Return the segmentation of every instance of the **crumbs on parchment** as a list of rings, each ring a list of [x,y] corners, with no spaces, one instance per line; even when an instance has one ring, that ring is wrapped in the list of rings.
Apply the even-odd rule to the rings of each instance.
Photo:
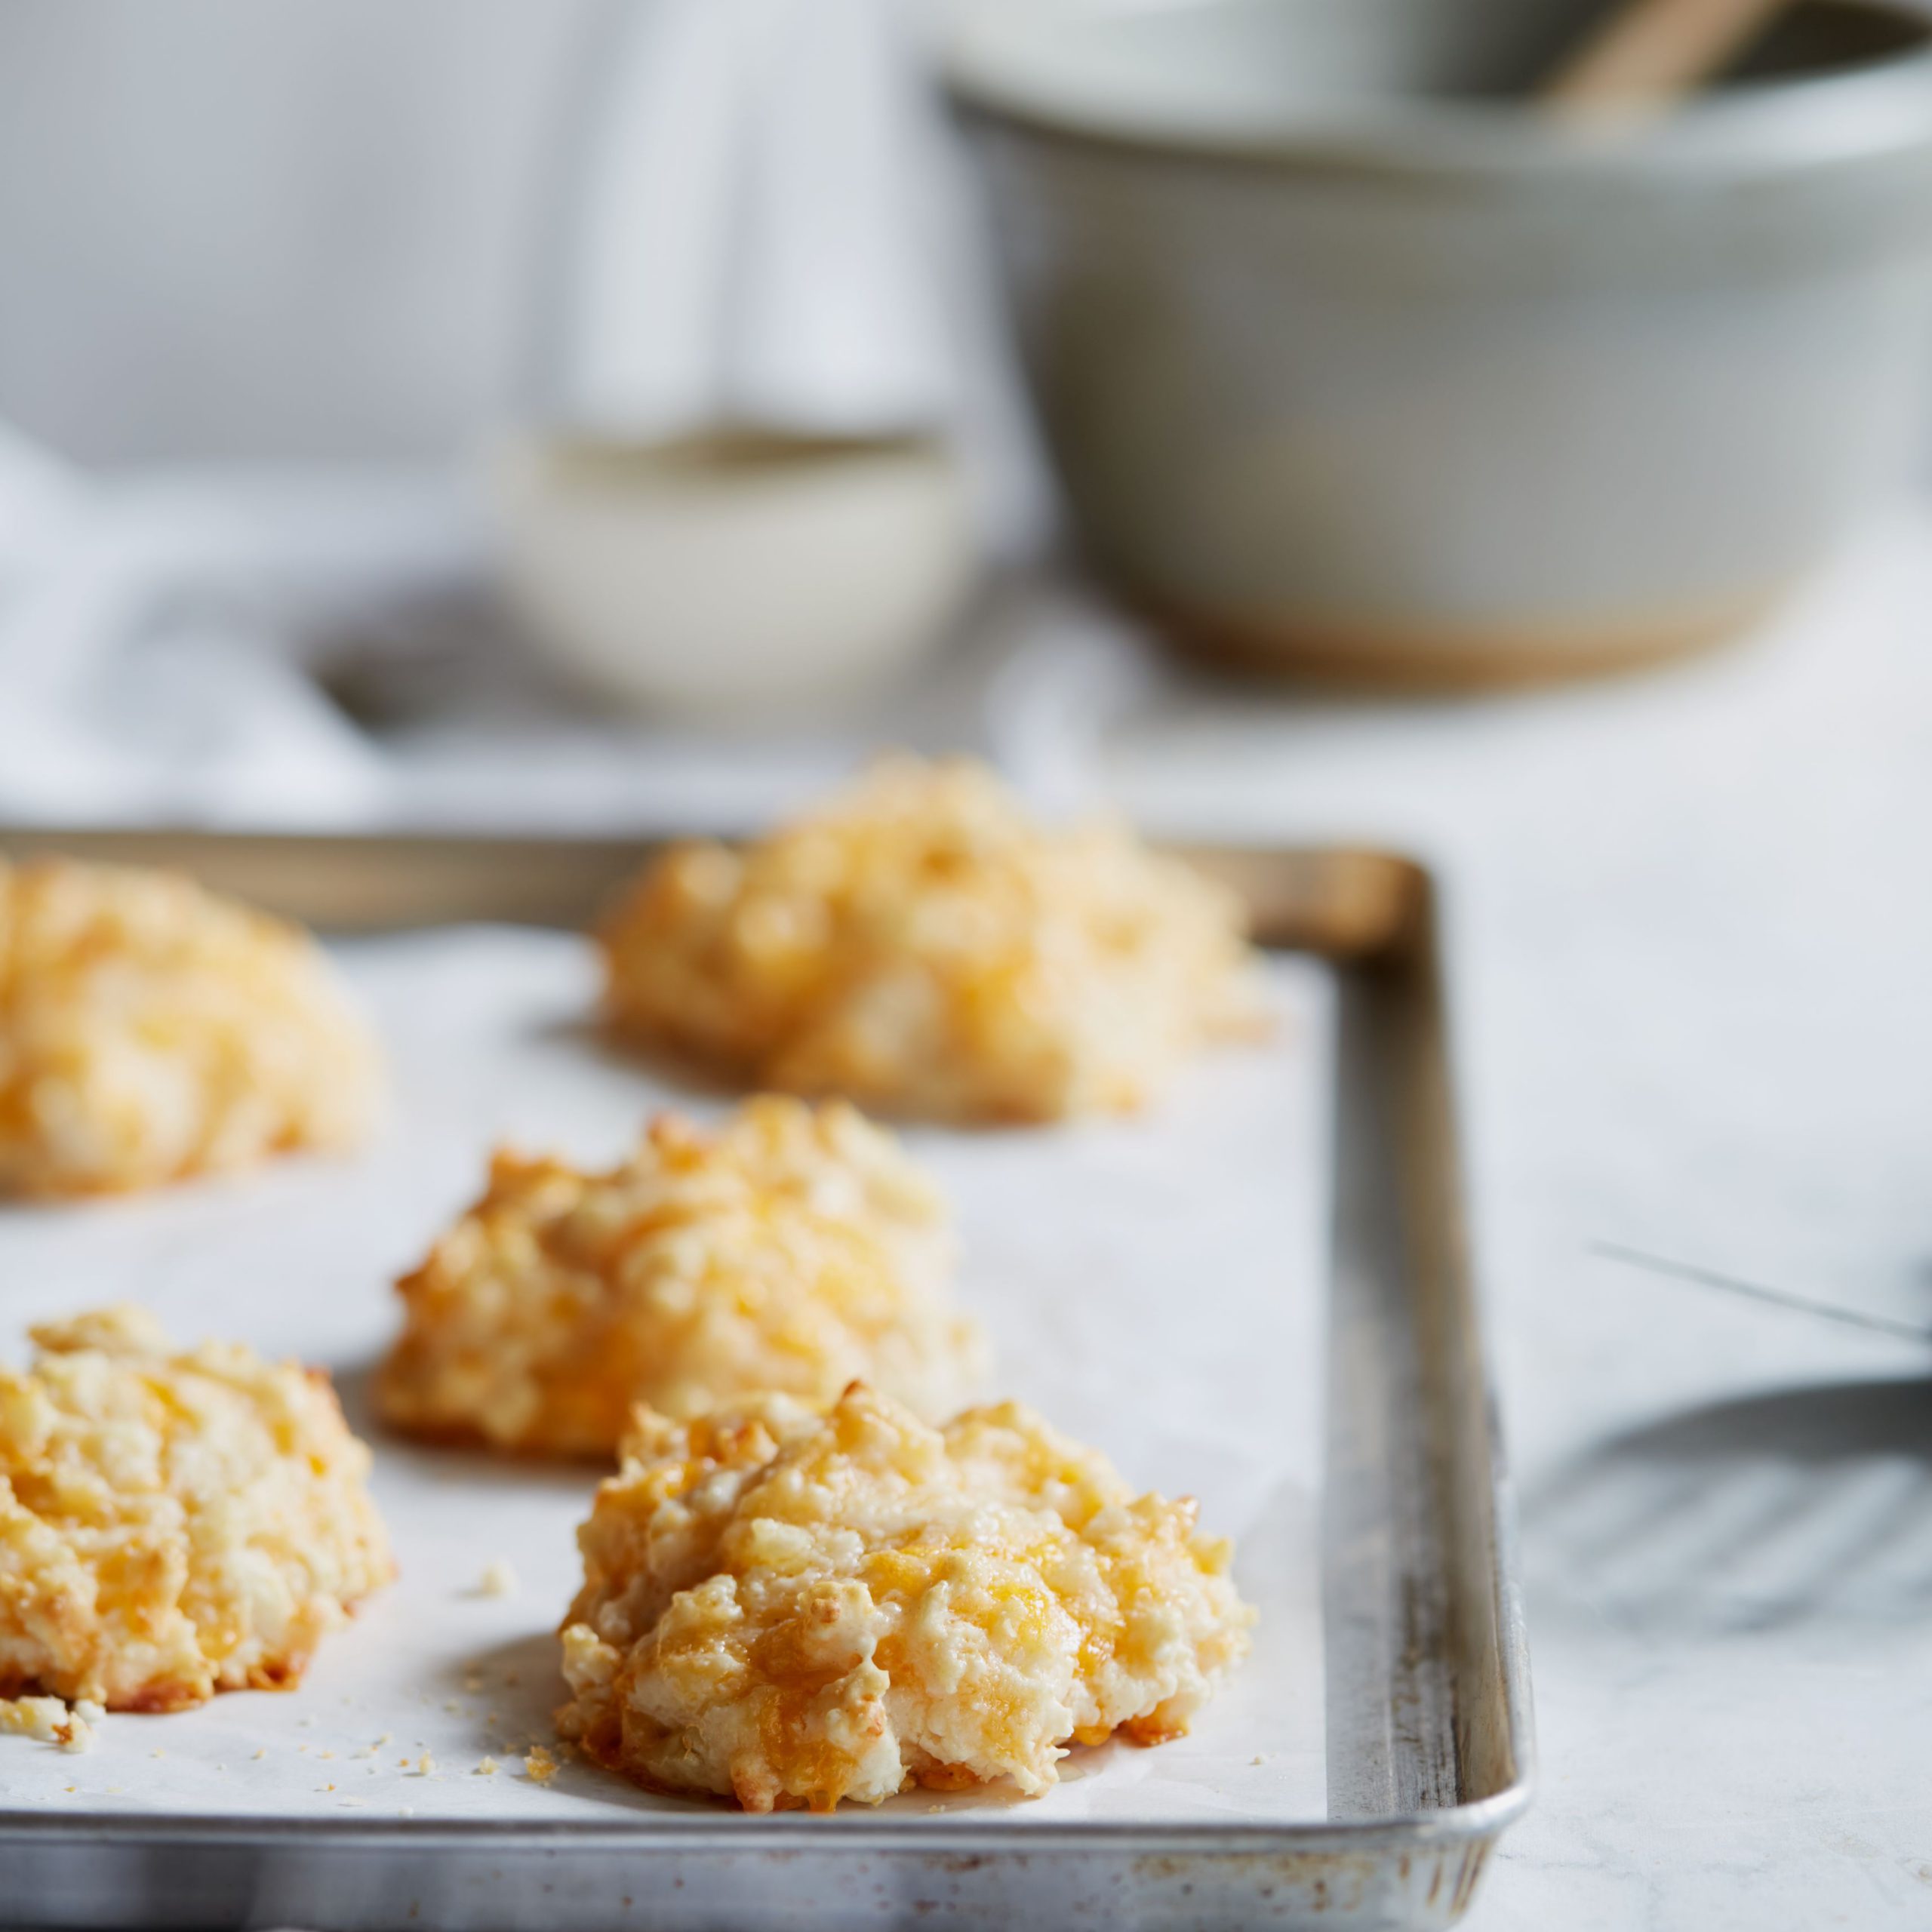
[[[514,1595],[519,1588],[519,1580],[512,1564],[506,1559],[499,1556],[486,1565],[475,1587],[474,1594],[484,1598],[503,1598]]]

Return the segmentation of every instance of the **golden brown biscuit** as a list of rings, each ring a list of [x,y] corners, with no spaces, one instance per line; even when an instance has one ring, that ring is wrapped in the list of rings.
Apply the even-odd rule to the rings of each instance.
[[[654,1121],[633,1155],[606,1173],[583,1173],[559,1161],[498,1154],[487,1192],[398,1286],[406,1304],[406,1327],[377,1378],[377,1404],[387,1420],[407,1432],[525,1451],[609,1457],[637,1401],[678,1417],[764,1388],[827,1401],[854,1376],[868,1376],[928,1414],[943,1414],[960,1400],[980,1364],[977,1331],[953,1313],[945,1290],[952,1241],[940,1196],[894,1139],[841,1103],[814,1107],[768,1095],[749,1101],[712,1133],[669,1114]]]
[[[586,1577],[561,1632],[570,1702],[559,1712],[559,1729],[595,1759],[649,1787],[731,1795],[749,1810],[879,1801],[914,1783],[943,1789],[1003,1781],[1028,1796],[1050,1788],[1068,1742],[1097,1743],[1118,1730],[1140,1743],[1175,1737],[1247,1649],[1252,1615],[1229,1580],[1231,1545],[1196,1533],[1193,1503],[1134,1494],[1103,1457],[1058,1436],[1017,1404],[974,1410],[934,1430],[886,1398],[855,1386],[823,1414],[781,1397],[753,1398],[685,1425],[641,1411],[619,1475],[604,1483],[580,1537]]]
[[[348,1431],[327,1377],[292,1364],[267,1364],[240,1345],[209,1343],[177,1352],[148,1315],[125,1306],[32,1331],[40,1352],[29,1372],[0,1371],[0,1696],[32,1692],[131,1710],[177,1709],[234,1688],[287,1688],[298,1681],[317,1643],[393,1574],[386,1540],[366,1489],[369,1453]]]
[[[958,1120],[1031,1121],[1139,1109],[1204,1041],[1254,1028],[1257,1014],[1241,907],[1234,896],[1109,823],[1051,832],[1035,823],[992,774],[974,764],[900,760],[881,764],[851,791],[740,852],[706,842],[675,848],[636,884],[603,930],[608,1020],[622,1035],[690,1055],[744,1080],[799,1093],[839,1093],[883,1111]]]
[[[0,868],[0,1193],[78,1194],[139,1189],[199,1174],[234,1169],[286,1149],[346,1148],[369,1127],[380,1084],[374,1044],[350,1009],[328,961],[308,934],[165,872],[94,866],[56,860]]]

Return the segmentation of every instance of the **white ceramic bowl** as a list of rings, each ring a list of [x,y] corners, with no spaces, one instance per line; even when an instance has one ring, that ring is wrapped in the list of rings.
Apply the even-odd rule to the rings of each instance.
[[[1906,9],[1806,0],[1780,23],[1747,83],[1727,88],[1633,140],[1569,136],[1532,111],[1526,91],[1604,0],[968,0],[955,23],[949,77],[982,147],[1029,377],[1077,532],[1097,566],[1192,645],[1253,665],[1439,684],[1539,677],[1632,661],[1725,634],[1767,606],[1923,453],[1932,352],[1932,23]]]
[[[900,671],[934,645],[959,608],[970,578],[971,547],[965,491],[955,457],[937,438],[863,441],[724,435],[644,448],[537,438],[505,442],[491,463],[491,487],[506,589],[535,639],[568,676],[609,698],[641,710],[703,716],[749,715],[831,703]]]

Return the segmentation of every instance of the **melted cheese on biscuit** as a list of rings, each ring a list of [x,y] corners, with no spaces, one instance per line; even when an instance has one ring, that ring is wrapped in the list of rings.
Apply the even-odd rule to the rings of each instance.
[[[817,1108],[768,1095],[749,1102],[712,1133],[668,1114],[654,1121],[635,1153],[612,1171],[586,1174],[558,1161],[499,1155],[486,1193],[399,1286],[408,1311],[405,1331],[378,1378],[378,1401],[389,1421],[419,1434],[478,1439],[508,1449],[609,1457],[639,1400],[678,1417],[749,1392],[771,1389],[826,1402],[856,1376],[870,1379],[931,1415],[955,1407],[978,1370],[982,1349],[976,1329],[954,1314],[945,1291],[952,1251],[947,1217],[935,1189],[892,1138],[841,1103]]]
[[[620,1034],[698,1057],[740,1078],[794,1092],[841,1094],[884,1111],[966,1120],[1036,1120],[1140,1109],[1201,1044],[1257,1024],[1242,911],[1233,895],[1108,823],[1051,831],[1034,823],[992,774],[969,763],[883,764],[849,793],[740,852],[707,842],[674,848],[638,882],[604,930],[608,1016]]]
[[[779,1397],[755,1398],[684,1425],[645,1412],[580,1536],[586,1575],[561,1637],[571,1701],[559,1713],[560,1729],[595,1758],[648,1786],[730,1794],[749,1810],[879,1801],[915,1783],[940,1789],[1000,1782],[1027,1795],[1049,1789],[1069,1743],[1097,1743],[1117,1730],[1142,1743],[1176,1736],[1247,1648],[1252,1616],[1229,1580],[1231,1545],[1197,1532],[1193,1503],[1134,1494],[1102,1457],[1058,1436],[1017,1404],[973,1410],[935,1430],[886,1398],[856,1387],[823,1414]]]
[[[243,1346],[213,1343],[177,1352],[142,1312],[126,1306],[33,1331],[40,1354],[27,1373],[0,1372],[0,1696],[32,1692],[125,1709],[174,1709],[234,1688],[285,1688],[298,1681],[316,1644],[393,1572],[386,1539],[366,1489],[370,1454],[348,1431],[327,1377],[291,1364],[266,1364]]]
[[[13,867],[0,862],[0,1193],[74,1194],[139,1189],[198,1174],[234,1169],[289,1149],[343,1149],[361,1140],[371,1123],[380,1084],[376,1051],[317,946],[300,930],[213,895],[176,875],[51,860]]]

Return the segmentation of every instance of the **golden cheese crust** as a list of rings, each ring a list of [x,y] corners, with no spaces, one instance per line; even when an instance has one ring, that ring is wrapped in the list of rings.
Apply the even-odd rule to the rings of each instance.
[[[189,879],[168,873],[48,860],[13,866],[0,861],[0,1193],[60,1195],[130,1190],[248,1165],[272,1154],[299,1149],[340,1149],[358,1143],[370,1126],[380,1086],[377,1051],[319,949],[303,931],[207,892]]]
[[[641,1410],[619,1475],[603,1484],[579,1538],[586,1575],[561,1633],[571,1697],[558,1727],[594,1759],[650,1788],[730,1795],[749,1811],[880,1801],[914,1783],[946,1790],[987,1783],[1032,1796],[1051,1787],[1068,1743],[1097,1743],[1117,1730],[1140,1743],[1175,1737],[1247,1649],[1252,1615],[1229,1581],[1230,1544],[1197,1533],[1193,1503],[1135,1494],[1102,1457],[1058,1436],[1017,1404],[972,1410],[935,1430],[889,1400],[856,1386],[824,1413],[774,1395],[749,1399],[684,1425]]]
[[[1026,1121],[1139,1109],[1204,1041],[1254,1029],[1258,1014],[1241,907],[1233,895],[1108,823],[1051,832],[1034,823],[993,774],[971,762],[885,762],[848,792],[740,852],[709,842],[678,846],[650,869],[617,907],[603,931],[608,1020],[619,1035],[697,1059],[742,1080],[794,1092],[841,1094],[882,1112],[962,1121]]]
[[[240,1345],[210,1343],[178,1352],[142,1311],[124,1306],[32,1331],[39,1354],[28,1372],[0,1371],[0,1697],[35,1693],[132,1711],[177,1709],[229,1689],[292,1687],[318,1642],[393,1574],[386,1539],[366,1488],[369,1453],[348,1430],[327,1377],[292,1364],[267,1364]]]
[[[583,1173],[557,1161],[498,1154],[486,1192],[398,1285],[406,1309],[405,1331],[377,1377],[377,1403],[386,1420],[407,1432],[528,1452],[610,1458],[638,1401],[680,1418],[753,1390],[775,1389],[826,1402],[855,1376],[869,1377],[927,1414],[943,1414],[961,1399],[980,1364],[978,1331],[952,1312],[946,1287],[952,1254],[949,1222],[937,1190],[891,1137],[841,1102],[813,1108],[789,1097],[755,1097],[709,1133],[672,1114],[656,1118],[629,1158],[608,1172]]]

